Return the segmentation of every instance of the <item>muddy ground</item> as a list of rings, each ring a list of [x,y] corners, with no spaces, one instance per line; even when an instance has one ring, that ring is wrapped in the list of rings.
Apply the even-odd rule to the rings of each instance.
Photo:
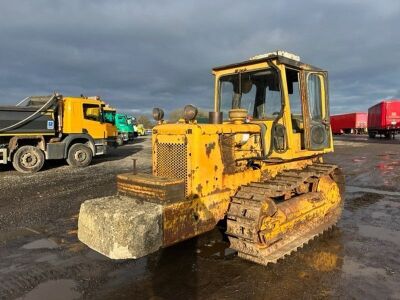
[[[96,159],[93,165],[85,169],[71,169],[62,162],[48,164],[42,172],[28,176],[19,174],[8,167],[0,167],[0,298],[45,299],[73,299],[77,298],[104,299],[308,299],[313,298],[400,299],[400,146],[399,137],[396,141],[376,140],[370,141],[365,136],[345,137],[335,139],[336,152],[327,156],[327,161],[339,164],[345,170],[347,187],[344,214],[337,228],[319,237],[291,256],[275,265],[264,267],[239,259],[229,248],[219,229],[136,261],[112,261],[92,251],[78,241],[76,237],[77,216],[80,204],[87,199],[114,194],[116,189],[115,174],[132,170],[132,157],[138,158],[138,167],[140,171],[151,172],[149,138],[138,139],[134,144],[121,147],[106,157]]]

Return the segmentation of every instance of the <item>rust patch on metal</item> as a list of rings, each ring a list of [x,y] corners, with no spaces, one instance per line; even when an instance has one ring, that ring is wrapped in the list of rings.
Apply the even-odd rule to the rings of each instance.
[[[215,142],[211,142],[211,143],[206,144],[206,153],[207,157],[209,157],[213,149],[214,151],[216,144]]]
[[[272,177],[271,172],[270,172],[267,170],[266,170],[262,172],[261,177],[261,181],[265,181],[271,179]]]
[[[169,246],[176,243],[198,235],[211,230],[215,227],[217,221],[214,217],[206,218],[201,218],[201,215],[206,214],[212,216],[212,214],[204,207],[200,204],[194,202],[195,200],[191,202],[183,202],[165,207],[163,214],[163,224],[164,228],[163,233],[163,247]]]
[[[232,135],[221,135],[220,140],[221,153],[222,157],[222,162],[224,166],[223,174],[234,174],[236,170],[235,166],[234,147],[234,136]]]
[[[196,189],[199,195],[203,194],[202,193],[203,186],[200,184],[199,183]]]
[[[135,175],[127,173],[125,174],[121,174],[117,176],[117,189],[119,193],[140,199],[159,204],[181,201],[185,198],[185,185],[184,180],[159,177],[148,174],[137,174]]]

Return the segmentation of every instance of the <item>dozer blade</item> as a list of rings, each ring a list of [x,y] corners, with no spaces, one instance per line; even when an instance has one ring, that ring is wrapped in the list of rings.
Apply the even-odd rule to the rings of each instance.
[[[243,187],[232,199],[228,213],[227,232],[232,248],[238,251],[239,257],[264,265],[274,263],[295,251],[314,238],[334,226],[340,217],[342,209],[343,177],[335,165],[318,164],[310,166],[297,172],[297,179],[293,175],[293,171],[281,173],[273,179],[263,183],[251,184]],[[285,190],[279,185],[279,191],[273,189],[275,180],[285,182],[285,176],[289,177]],[[263,192],[262,187],[264,183],[268,192]],[[260,197],[262,193],[264,198]]]

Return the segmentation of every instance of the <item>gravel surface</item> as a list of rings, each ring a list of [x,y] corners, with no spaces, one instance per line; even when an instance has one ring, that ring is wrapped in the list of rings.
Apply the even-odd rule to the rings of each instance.
[[[272,266],[264,267],[240,259],[229,248],[225,238],[219,229],[137,260],[115,261],[105,258],[78,241],[76,235],[77,217],[81,203],[87,199],[116,194],[115,174],[132,171],[132,157],[138,158],[138,171],[151,172],[150,138],[138,138],[135,143],[114,150],[107,156],[95,159],[92,166],[82,169],[72,169],[63,162],[47,164],[45,170],[33,175],[22,175],[8,168],[0,167],[0,290],[0,299],[74,299],[78,298],[101,299],[317,299],[327,298],[360,299],[400,299],[400,262],[398,251],[400,244],[400,172],[399,143],[395,141],[371,141],[364,136],[341,136],[335,140],[336,152],[327,156],[327,161],[340,164],[346,176],[346,196],[344,213],[336,229],[319,237],[291,256]]]
[[[92,165],[86,168],[71,168],[63,161],[47,162],[43,170],[35,174],[25,175],[12,170],[10,166],[0,168],[0,214],[0,228],[6,229],[24,226],[26,227],[44,225],[48,222],[53,222],[60,218],[70,217],[76,214],[82,202],[88,199],[110,195],[116,193],[115,174],[132,171],[132,157],[137,158],[137,168],[142,172],[151,172],[150,153],[150,138],[137,138],[134,144],[126,145],[117,149],[111,149],[111,153],[102,157],[94,158]]]

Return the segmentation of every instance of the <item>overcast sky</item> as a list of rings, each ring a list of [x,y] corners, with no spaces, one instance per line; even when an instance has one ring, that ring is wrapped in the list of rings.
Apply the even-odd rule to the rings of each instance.
[[[330,81],[331,111],[335,113],[350,111],[364,111],[372,104],[383,98],[400,97],[400,0],[272,1],[150,1],[28,0],[10,1],[0,0],[0,103],[13,103],[29,95],[48,94],[55,90],[65,95],[99,95],[118,109],[138,114],[151,112],[152,107],[157,106],[170,110],[191,103],[204,108],[211,107],[213,88],[212,67],[244,60],[253,55],[278,49],[282,49],[299,54],[303,61],[329,70]]]

